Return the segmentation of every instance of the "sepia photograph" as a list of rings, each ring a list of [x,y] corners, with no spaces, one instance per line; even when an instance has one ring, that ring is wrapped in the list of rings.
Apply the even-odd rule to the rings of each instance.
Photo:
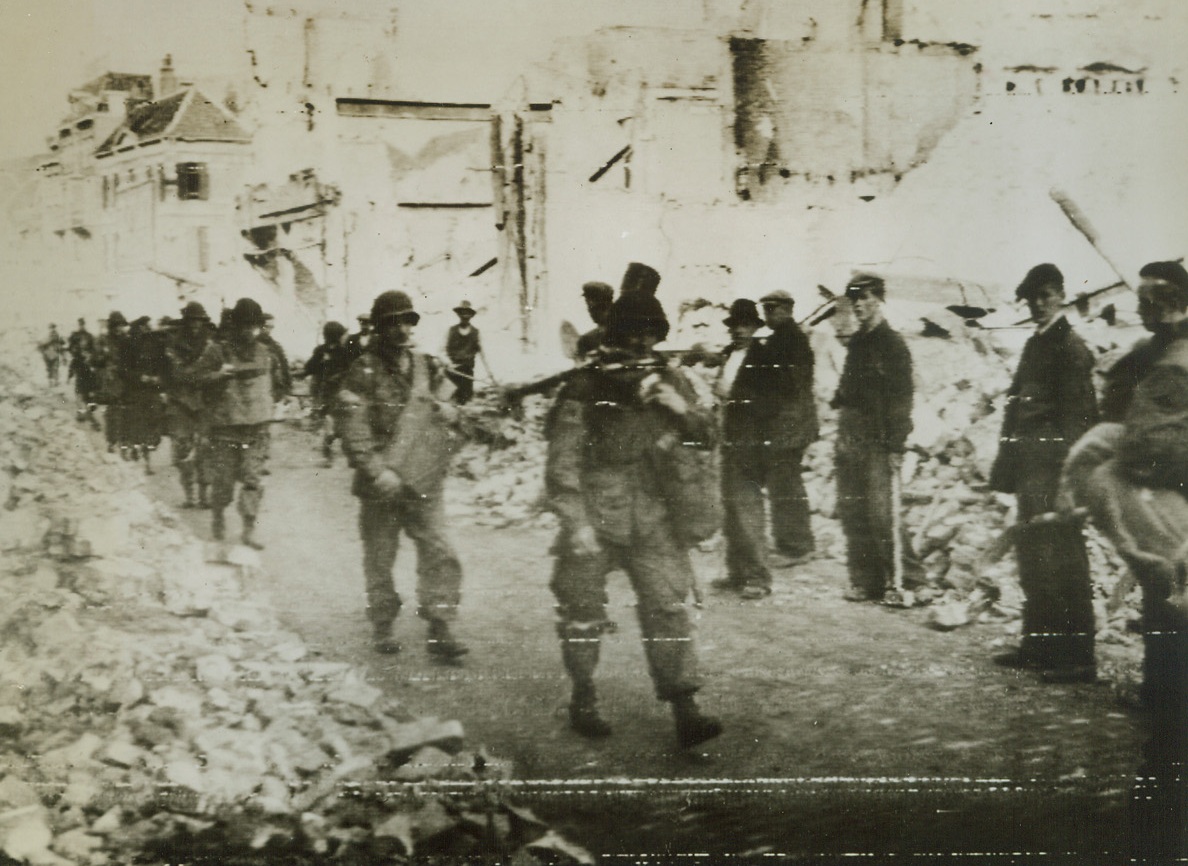
[[[1188,92],[1188,2],[1167,0],[2,0],[0,25],[0,866],[289,866],[841,863],[1188,864]]]

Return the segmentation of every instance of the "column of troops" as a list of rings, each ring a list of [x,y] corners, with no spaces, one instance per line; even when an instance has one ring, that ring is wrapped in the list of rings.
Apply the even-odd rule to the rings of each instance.
[[[819,436],[812,350],[786,291],[733,302],[724,321],[731,343],[717,359],[711,400],[686,367],[658,351],[670,324],[656,293],[660,274],[633,262],[616,296],[608,283],[587,282],[582,291],[595,327],[577,340],[578,364],[563,376],[547,417],[546,501],[559,519],[552,576],[562,660],[572,682],[569,726],[582,737],[608,737],[613,727],[600,711],[595,683],[601,636],[608,631],[606,578],[613,569],[626,572],[634,591],[649,673],[658,699],[671,705],[679,747],[689,749],[721,734],[721,722],[701,712],[694,698],[701,686],[688,603],[697,591],[689,549],[722,528],[726,568],[715,588],[757,601],[772,593],[773,570],[797,567],[816,555],[802,475],[804,452]],[[1167,816],[1185,807],[1182,775],[1188,740],[1188,502],[1188,273],[1178,262],[1154,262],[1140,270],[1139,312],[1151,336],[1107,371],[1100,401],[1093,383],[1094,356],[1066,319],[1064,277],[1051,263],[1032,267],[1016,290],[1035,324],[1007,393],[1000,448],[988,485],[1017,499],[1016,554],[1024,600],[1021,644],[993,661],[1059,683],[1096,681],[1091,577],[1082,532],[1086,515],[1112,540],[1143,588],[1144,697],[1153,729],[1145,766],[1152,793],[1135,813],[1156,845],[1184,844]],[[416,544],[418,615],[429,623],[427,650],[437,660],[457,665],[469,650],[450,630],[460,599],[463,568],[446,534],[442,492],[458,405],[471,399],[475,359],[482,354],[472,306],[463,302],[447,340],[448,363],[416,348],[411,337],[420,317],[407,293],[380,293],[354,336],[334,321],[300,374],[312,378],[316,417],[334,419],[321,444],[328,464],[337,437],[354,473],[352,491],[359,500],[367,610],[376,652],[401,652],[392,630],[403,603],[392,577],[401,532]],[[167,336],[112,313],[102,339],[92,339],[83,325],[67,341],[83,419],[93,421],[93,403],[106,402],[109,448],[146,461],[166,426],[188,504],[209,505],[216,539],[238,482],[244,542],[254,545],[274,401],[289,391],[283,352],[267,343],[265,315],[254,301],[242,298],[215,329],[199,304],[188,304]],[[856,603],[900,603],[924,577],[901,518],[901,464],[912,428],[913,370],[908,344],[883,316],[887,285],[877,274],[858,273],[844,292],[856,323],[832,405],[838,414],[834,453],[838,516],[844,533],[849,584],[844,597]]]

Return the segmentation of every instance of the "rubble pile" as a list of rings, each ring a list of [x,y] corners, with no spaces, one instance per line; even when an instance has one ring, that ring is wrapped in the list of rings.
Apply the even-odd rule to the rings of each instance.
[[[255,552],[243,547],[200,543],[181,529],[173,513],[146,496],[137,467],[96,451],[95,440],[74,422],[61,392],[42,392],[5,367],[0,370],[0,564],[0,852],[12,861],[39,864],[95,864],[186,860],[214,862],[309,862],[331,856],[349,863],[391,862],[402,857],[489,855],[514,857],[517,863],[583,861],[586,855],[501,797],[510,767],[481,751],[466,750],[459,722],[412,716],[350,665],[321,659],[280,626],[256,585],[263,576]]]

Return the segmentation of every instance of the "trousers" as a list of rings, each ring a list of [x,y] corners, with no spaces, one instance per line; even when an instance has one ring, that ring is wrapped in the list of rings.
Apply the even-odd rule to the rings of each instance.
[[[453,621],[461,594],[462,570],[460,562],[445,533],[444,507],[440,493],[423,497],[406,488],[390,499],[360,498],[359,528],[363,549],[363,567],[369,620],[378,627],[390,625],[401,609],[403,602],[394,585],[393,572],[402,531],[413,540],[417,553],[417,586],[418,616],[428,620]]]
[[[550,586],[556,599],[560,633],[564,636],[584,633],[586,641],[595,641],[606,626],[607,578],[612,569],[622,568],[627,574],[637,598],[636,608],[649,670],[657,699],[669,701],[692,694],[700,688],[692,624],[685,606],[693,586],[694,576],[687,550],[677,545],[666,526],[656,525],[646,530],[637,529],[630,544],[617,544],[601,539],[602,549],[598,554],[580,556],[572,554],[566,533],[562,531],[554,548],[557,554]]]

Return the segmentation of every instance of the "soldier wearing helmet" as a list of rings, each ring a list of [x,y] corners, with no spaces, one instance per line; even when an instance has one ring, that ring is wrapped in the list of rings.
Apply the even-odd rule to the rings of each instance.
[[[455,664],[469,651],[449,630],[460,599],[462,572],[460,561],[446,535],[442,492],[453,443],[447,422],[456,409],[437,395],[446,383],[443,369],[430,355],[414,350],[412,332],[420,318],[407,294],[388,290],[377,296],[370,311],[374,338],[351,365],[335,398],[335,410],[344,450],[355,473],[352,491],[359,499],[368,617],[373,627],[373,649],[384,654],[398,653],[402,646],[392,638],[392,626],[403,604],[392,580],[400,532],[407,534],[416,546],[418,615],[429,622],[428,651],[434,660]]]
[[[267,427],[273,416],[272,388],[275,360],[268,348],[258,340],[265,320],[260,304],[249,298],[240,298],[227,316],[225,342],[210,340],[199,361],[193,375],[203,387],[209,430],[208,466],[211,485],[212,534],[216,540],[223,540],[225,532],[224,510],[235,498],[236,485],[239,486],[238,509],[242,519],[242,542],[254,548],[263,549],[255,534],[263,488],[263,478],[267,455]]]

